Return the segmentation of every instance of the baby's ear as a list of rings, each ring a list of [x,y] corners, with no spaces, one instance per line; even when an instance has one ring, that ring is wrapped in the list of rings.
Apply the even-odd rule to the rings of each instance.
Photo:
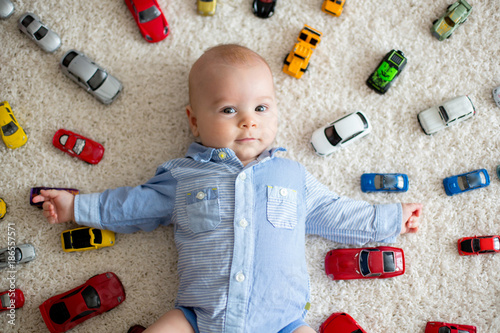
[[[191,106],[187,104],[186,109],[186,113],[188,118],[189,124],[191,130],[193,135],[196,137],[200,136],[199,135],[197,124],[197,119],[195,114],[193,111]]]

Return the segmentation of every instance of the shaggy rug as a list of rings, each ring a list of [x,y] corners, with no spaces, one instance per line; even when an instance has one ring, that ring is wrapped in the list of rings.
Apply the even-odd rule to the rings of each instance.
[[[123,333],[133,324],[149,325],[173,306],[177,291],[176,258],[172,227],[162,227],[149,233],[117,234],[115,246],[95,251],[63,253],[60,232],[78,226],[72,223],[49,225],[38,209],[28,204],[30,187],[39,186],[78,188],[84,194],[127,185],[135,186],[148,180],[162,162],[183,156],[192,139],[184,110],[188,102],[187,80],[190,67],[206,48],[222,43],[240,43],[260,53],[269,63],[274,74],[281,119],[276,145],[287,147],[286,157],[302,162],[311,173],[337,193],[373,203],[418,202],[425,204],[419,233],[400,236],[394,245],[405,250],[406,274],[391,279],[373,280],[329,281],[324,271],[324,256],[330,249],[350,247],[313,236],[307,236],[307,254],[312,292],[311,308],[305,320],[316,330],[334,312],[348,312],[368,333],[424,332],[428,320],[475,325],[481,333],[500,333],[500,253],[463,257],[457,251],[457,239],[466,236],[500,234],[500,184],[495,171],[498,164],[500,111],[492,99],[492,89],[500,85],[499,45],[500,0],[471,1],[474,10],[466,23],[448,40],[440,42],[429,33],[432,22],[443,14],[452,0],[418,1],[348,1],[340,18],[321,12],[322,0],[278,0],[275,16],[264,20],[252,15],[251,0],[219,0],[215,17],[198,16],[195,0],[158,0],[172,29],[168,38],[153,45],[143,40],[131,14],[122,0],[55,1],[14,0],[15,13],[0,23],[2,50],[0,66],[1,100],[8,100],[29,138],[26,145],[13,151],[0,143],[0,197],[7,201],[8,213],[0,224],[0,247],[6,247],[13,236],[16,244],[33,243],[38,257],[12,271],[0,271],[0,290],[7,290],[13,284],[24,291],[26,302],[22,309],[0,313],[0,332],[48,332],[38,308],[45,300],[82,284],[93,275],[112,271],[121,279],[126,291],[126,300],[114,310],[91,319],[71,331]],[[125,88],[112,105],[103,105],[60,72],[59,60],[70,48],[81,51],[120,80]],[[356,110],[364,111],[374,128],[369,136],[327,157],[316,156],[309,142],[312,131]],[[430,136],[424,134],[417,120],[418,112],[460,95],[468,95],[476,107],[477,116]],[[305,23],[322,32],[323,37],[312,57],[309,69],[300,80],[282,73],[283,61]],[[54,148],[51,137],[60,128],[71,130],[103,144],[106,150],[102,162],[91,166]],[[409,61],[386,95],[379,95],[366,86],[365,81],[390,49],[402,49]],[[29,10],[61,36],[62,46],[54,53],[46,53],[17,29],[17,19]],[[362,193],[359,176],[367,172],[406,173],[410,180],[408,193]],[[490,173],[491,186],[452,197],[445,195],[442,179],[484,167]]]

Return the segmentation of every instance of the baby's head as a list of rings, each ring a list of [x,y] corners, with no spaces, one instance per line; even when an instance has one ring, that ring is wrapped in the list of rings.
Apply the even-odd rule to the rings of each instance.
[[[276,103],[272,73],[266,61],[256,53],[247,48],[237,45],[229,44],[214,47],[206,51],[193,65],[189,75],[189,93],[190,103],[186,109],[191,130],[194,136],[198,138],[204,146],[215,148],[231,148],[244,165],[254,160],[273,143],[277,132],[278,124],[278,112]]]

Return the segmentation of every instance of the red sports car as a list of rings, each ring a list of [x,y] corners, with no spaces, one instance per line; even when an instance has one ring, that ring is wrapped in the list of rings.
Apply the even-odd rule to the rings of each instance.
[[[157,1],[155,0],[124,0],[129,10],[132,14],[137,24],[142,35],[148,42],[153,43],[159,42],[167,37],[169,33],[169,25]]]
[[[71,155],[91,164],[96,164],[100,162],[104,153],[104,148],[101,144],[80,135],[64,129],[59,129],[55,134],[53,138],[53,145],[57,148]]]
[[[374,278],[389,278],[404,274],[405,270],[405,264],[403,249],[386,246],[371,248],[357,248],[335,249],[328,252],[325,258],[325,270],[328,277],[333,280],[363,279]]]
[[[496,235],[492,235],[488,236],[483,236],[463,237],[458,240],[458,250],[459,254],[463,256],[468,255],[474,255],[489,253],[493,253],[500,252],[500,236]]]
[[[476,333],[476,328],[475,326],[465,325],[460,325],[441,322],[428,322],[426,326],[425,333]]]
[[[47,327],[51,333],[63,333],[88,319],[114,308],[125,300],[125,292],[121,282],[113,272],[102,273],[91,278],[84,284],[64,293],[52,297],[39,306],[40,311]]]
[[[366,331],[358,325],[356,321],[347,313],[333,313],[320,327],[319,333],[366,333]]]
[[[19,289],[16,289],[12,290],[7,290],[3,292],[0,293],[0,312],[8,310],[13,309],[21,308],[24,304],[25,300],[23,292]]]

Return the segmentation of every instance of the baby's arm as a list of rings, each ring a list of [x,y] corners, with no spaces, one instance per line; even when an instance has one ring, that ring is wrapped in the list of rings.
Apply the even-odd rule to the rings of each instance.
[[[415,233],[418,231],[420,222],[419,219],[422,211],[423,205],[419,203],[402,203],[402,218],[403,216],[402,223],[401,234],[408,233]]]
[[[33,198],[33,203],[43,202],[43,214],[46,218],[48,222],[52,224],[57,223],[69,222],[74,220],[74,195],[66,191],[62,190],[41,190],[41,194]]]

